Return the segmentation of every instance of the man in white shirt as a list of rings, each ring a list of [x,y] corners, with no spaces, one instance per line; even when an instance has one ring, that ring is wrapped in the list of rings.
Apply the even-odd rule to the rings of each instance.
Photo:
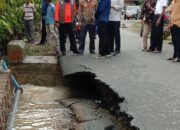
[[[151,51],[158,53],[160,53],[162,51],[163,37],[163,33],[164,17],[165,9],[166,9],[168,1],[166,0],[158,0],[156,4],[155,11],[155,13],[152,24],[151,37],[151,43],[150,47],[148,51],[153,52]]]
[[[113,52],[115,56],[116,55],[120,54],[121,43],[120,30],[120,24],[122,12],[122,10],[124,7],[124,0],[111,0],[111,6],[109,18],[108,27],[108,38],[110,49],[110,51],[112,54]],[[114,42],[115,40],[115,44],[116,46],[114,50]]]

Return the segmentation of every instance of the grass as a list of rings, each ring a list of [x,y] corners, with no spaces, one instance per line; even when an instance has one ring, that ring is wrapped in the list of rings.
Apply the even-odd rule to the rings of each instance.
[[[42,45],[38,45],[26,44],[25,49],[25,51],[26,55],[31,56],[38,56],[42,55],[47,56],[51,56],[55,55],[55,46],[57,46],[53,43],[51,44]]]

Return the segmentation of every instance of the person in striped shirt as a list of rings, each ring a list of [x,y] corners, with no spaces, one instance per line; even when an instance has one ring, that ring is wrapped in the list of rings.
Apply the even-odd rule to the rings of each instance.
[[[36,11],[34,4],[31,3],[31,0],[26,0],[26,1],[23,6],[24,18],[25,33],[28,41],[28,43],[34,43],[34,32],[33,23],[34,15]]]

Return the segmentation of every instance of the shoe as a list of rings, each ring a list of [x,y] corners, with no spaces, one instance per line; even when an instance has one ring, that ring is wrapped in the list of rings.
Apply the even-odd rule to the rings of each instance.
[[[110,52],[110,55],[113,56],[114,56],[114,52]]]
[[[143,49],[142,50],[142,51],[147,52],[147,49],[145,48]]]
[[[158,50],[154,50],[156,51],[153,51],[153,53],[160,53],[162,52]]]
[[[172,60],[174,62],[180,62],[180,58],[174,58],[176,59]]]
[[[45,41],[44,43],[40,42],[35,45],[45,45]]]
[[[96,51],[92,50],[91,49],[90,54],[95,54],[95,52]]]
[[[47,40],[43,40],[42,42],[42,38],[41,41],[36,45],[45,45],[47,42]]]
[[[153,52],[153,50],[149,49],[148,48],[147,52]]]
[[[65,56],[66,54],[66,52],[62,52],[62,56]]]
[[[120,55],[120,51],[115,51],[114,56],[116,56]]]
[[[109,58],[113,55],[109,54],[106,54],[105,57],[107,58]]]
[[[79,49],[80,56],[81,55],[83,55],[83,50]]]
[[[74,54],[80,54],[80,52],[78,51],[73,51]]]
[[[56,53],[60,53],[60,48],[61,47],[58,46],[54,47],[55,54]]]
[[[171,57],[166,60],[174,60],[176,58],[173,57]]]
[[[105,55],[99,55],[101,54],[97,55],[94,57],[92,58],[97,59],[104,59],[105,57]]]

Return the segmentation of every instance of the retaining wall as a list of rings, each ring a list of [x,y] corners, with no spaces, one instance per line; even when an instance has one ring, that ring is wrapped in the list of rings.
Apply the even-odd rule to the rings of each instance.
[[[14,95],[13,97],[13,86],[11,84],[10,79],[9,81],[10,73],[2,72],[0,72],[0,130],[5,130],[6,128],[7,123],[8,121],[8,117],[12,107]]]

